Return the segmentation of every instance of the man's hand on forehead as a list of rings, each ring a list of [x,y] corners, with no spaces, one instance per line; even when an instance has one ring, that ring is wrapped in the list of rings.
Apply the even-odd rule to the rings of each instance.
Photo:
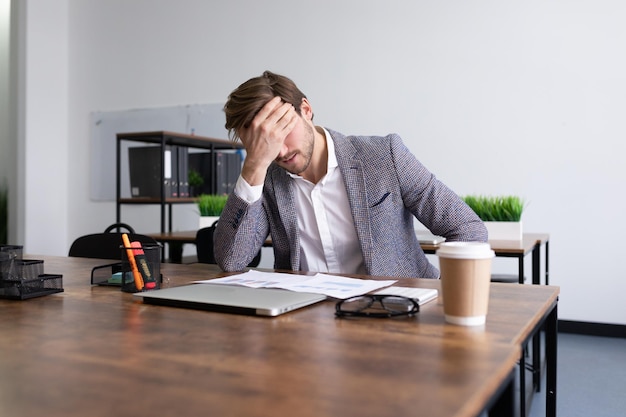
[[[238,132],[247,153],[242,174],[251,185],[259,182],[259,176],[264,176],[268,167],[280,154],[283,149],[285,140],[294,128],[299,117],[294,108],[290,103],[283,102],[280,97],[275,97],[267,103],[263,107],[254,118],[248,128],[243,128]]]
[[[253,119],[248,127],[241,130],[242,140],[246,146],[247,139],[263,137],[267,139],[284,141],[284,139],[292,130],[297,120],[297,113],[292,105],[283,101],[280,97],[275,97],[265,104]]]

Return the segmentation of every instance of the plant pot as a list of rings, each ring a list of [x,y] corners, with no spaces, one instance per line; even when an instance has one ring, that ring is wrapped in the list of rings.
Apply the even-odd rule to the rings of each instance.
[[[513,240],[518,241],[522,240],[523,236],[523,230],[521,221],[517,222],[510,222],[504,221],[500,222],[490,221],[485,221],[484,223],[488,231],[489,240]]]
[[[199,229],[205,228],[207,227],[211,227],[215,221],[219,220],[219,216],[200,216],[199,219]]]

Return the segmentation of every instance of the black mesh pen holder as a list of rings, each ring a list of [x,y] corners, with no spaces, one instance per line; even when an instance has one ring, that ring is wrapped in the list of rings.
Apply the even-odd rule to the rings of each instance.
[[[4,279],[8,281],[16,281],[32,279],[36,278],[40,275],[44,273],[44,260],[33,260],[17,259],[13,261],[13,271],[5,276]]]
[[[115,263],[109,263],[102,265],[97,266],[92,269],[91,274],[91,285],[108,286],[121,286],[122,278],[122,262],[117,262]]]
[[[23,246],[15,245],[0,245],[0,280],[7,279],[11,278],[8,278],[16,275],[15,268],[15,261],[22,259]]]
[[[34,260],[14,259],[12,263],[12,270],[4,275],[0,279],[0,298],[8,299],[21,300],[62,292],[63,292],[62,279],[62,275],[52,274],[44,274],[42,260]]]
[[[121,265],[120,282],[122,291],[132,293],[152,290],[160,288],[162,281],[162,276],[160,272],[161,256],[162,246],[159,244],[146,244],[141,247],[140,252],[136,252],[138,248],[121,246]]]

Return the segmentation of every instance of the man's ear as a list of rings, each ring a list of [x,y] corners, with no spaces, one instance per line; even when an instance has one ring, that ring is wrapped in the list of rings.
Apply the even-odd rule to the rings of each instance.
[[[300,107],[300,112],[301,114],[306,120],[311,121],[313,120],[313,111],[311,106],[307,98],[302,98],[302,101]]]

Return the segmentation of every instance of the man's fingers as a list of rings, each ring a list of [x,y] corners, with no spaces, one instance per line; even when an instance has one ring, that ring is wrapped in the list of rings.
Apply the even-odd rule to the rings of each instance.
[[[266,153],[271,155],[272,159],[278,154],[286,137],[291,133],[295,126],[299,117],[293,105],[282,101],[280,97],[275,97],[267,103],[266,103],[252,121],[249,127],[240,129],[238,133],[248,152],[248,154],[253,153],[262,154]]]
[[[258,125],[261,124],[266,120],[271,117],[275,110],[283,104],[280,97],[276,96],[264,105],[254,118],[252,122],[253,126],[254,124]]]
[[[282,117],[280,121],[283,123],[283,128],[282,130],[288,134],[294,128],[296,124],[298,119],[298,115],[295,110],[295,109],[292,105],[286,114]]]
[[[275,97],[264,105],[254,118],[252,122],[252,126],[260,126],[264,124],[267,124],[271,126],[280,122],[283,117],[285,117],[293,107],[290,103],[284,102],[279,96]]]
[[[292,117],[295,112],[293,106],[289,103],[282,103],[280,106],[276,107],[272,113],[268,116],[266,120],[267,120],[268,124],[281,126],[287,122],[287,124]]]
[[[294,124],[294,120],[297,115],[292,105],[288,103],[283,103],[272,109],[271,113],[261,112],[253,119],[249,130],[255,132],[265,137],[278,135],[280,136],[284,135],[284,130],[288,128],[292,129]],[[272,107],[271,107],[264,107],[264,110]]]

